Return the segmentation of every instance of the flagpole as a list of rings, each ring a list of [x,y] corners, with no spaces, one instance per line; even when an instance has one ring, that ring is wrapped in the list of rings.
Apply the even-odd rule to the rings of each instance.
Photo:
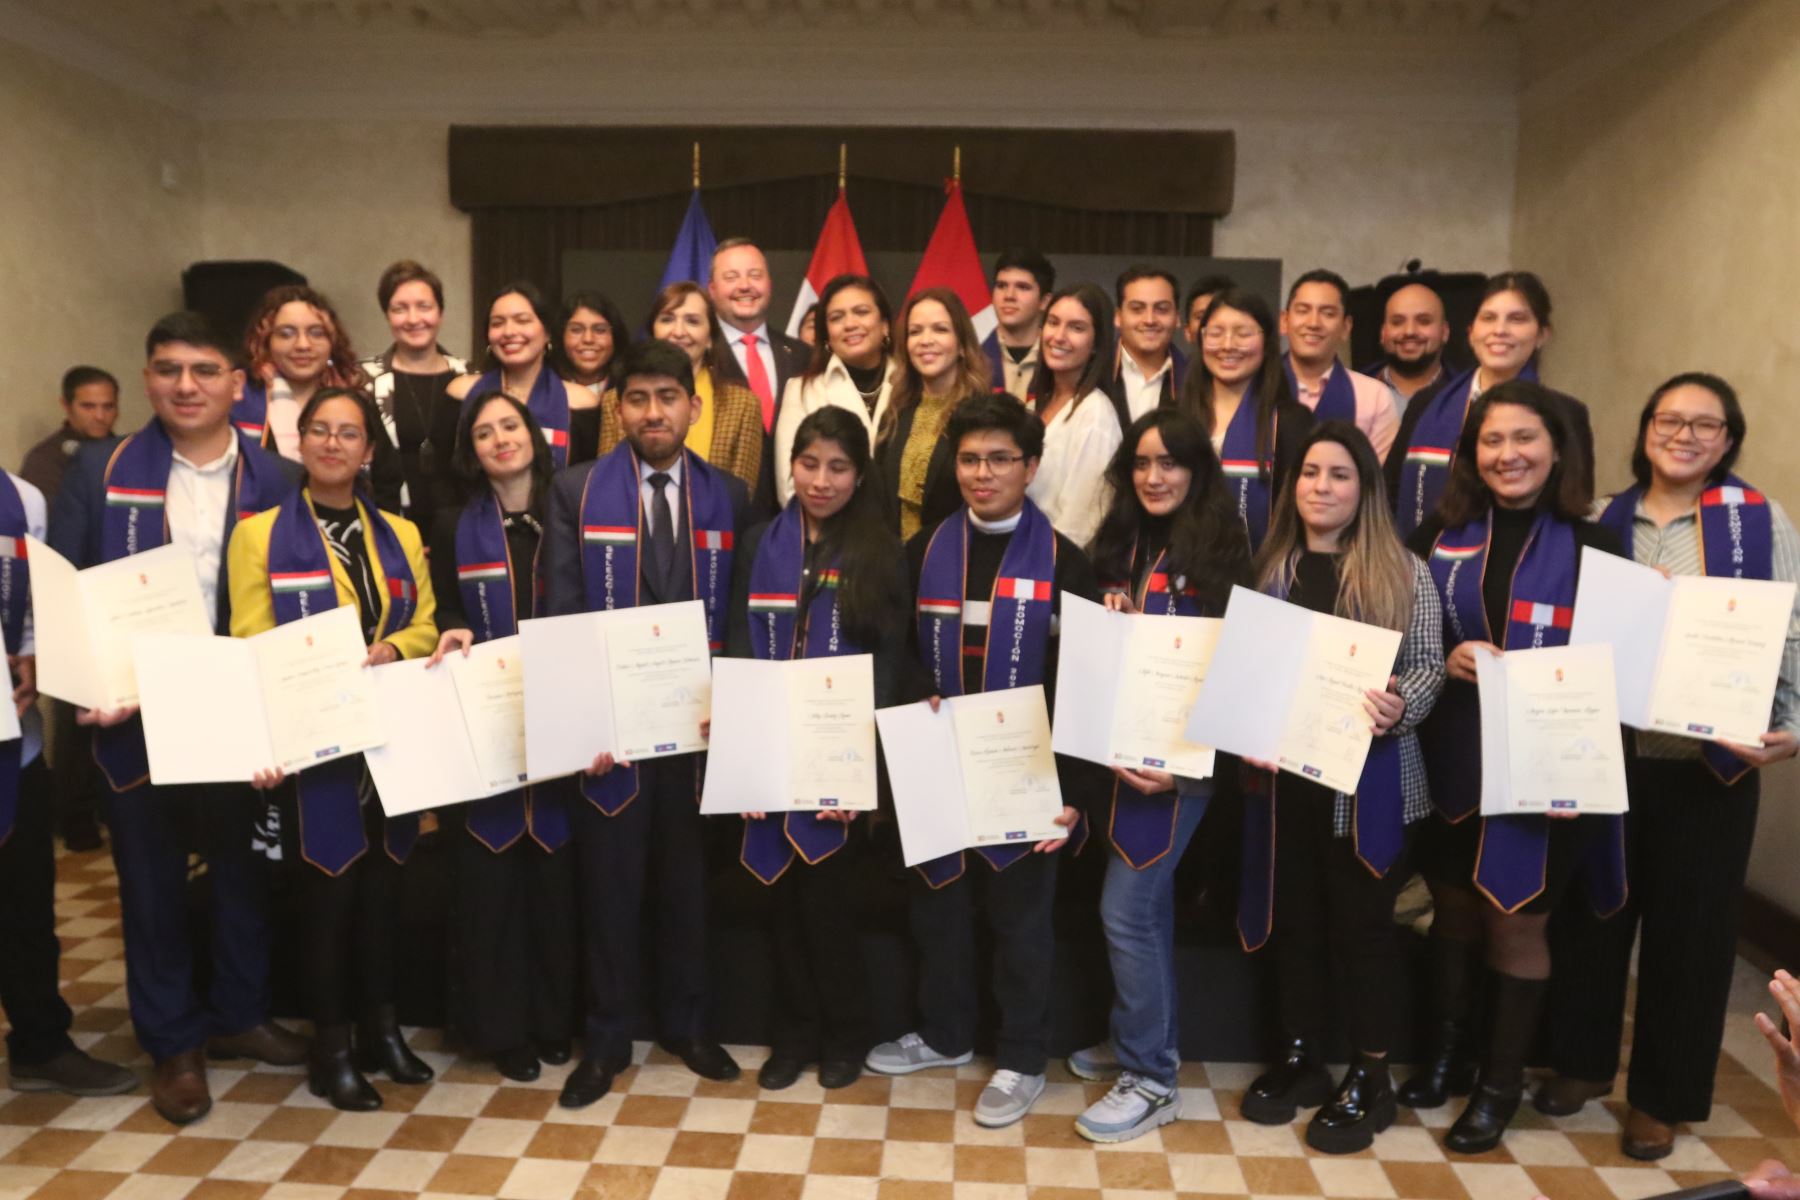
[[[841,192],[845,189],[847,177],[847,151],[845,143],[840,142],[839,149],[838,180],[838,186]]]
[[[960,187],[961,173],[961,150],[960,145],[956,145],[953,150],[953,182]]]
[[[692,159],[692,185],[694,190],[699,190],[701,185],[700,152],[700,143],[696,140],[693,144]]]

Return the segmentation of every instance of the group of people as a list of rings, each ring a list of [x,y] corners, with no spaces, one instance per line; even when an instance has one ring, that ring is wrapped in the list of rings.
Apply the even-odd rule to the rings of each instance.
[[[460,654],[531,617],[700,600],[715,653],[766,659],[871,654],[879,706],[1055,682],[1063,592],[1124,612],[1221,617],[1234,585],[1401,633],[1394,677],[1365,701],[1374,746],[1354,794],[1224,754],[1207,780],[1058,759],[1065,837],[949,855],[907,873],[919,986],[914,1030],[874,1045],[853,893],[870,866],[896,867],[880,813],[752,814],[742,821],[740,863],[767,887],[778,1013],[759,1083],[780,1090],[815,1065],[822,1087],[970,1062],[980,1007],[978,925],[992,935],[997,1065],[972,1110],[990,1128],[1020,1121],[1045,1089],[1059,864],[1088,840],[1106,859],[1100,906],[1115,994],[1106,1037],[1068,1057],[1072,1073],[1113,1084],[1074,1124],[1091,1141],[1124,1142],[1180,1115],[1175,866],[1205,829],[1231,830],[1243,944],[1275,955],[1281,1045],[1241,1100],[1244,1119],[1284,1125],[1308,1108],[1307,1143],[1328,1154],[1365,1149],[1397,1113],[1470,1097],[1444,1139],[1461,1154],[1493,1148],[1524,1098],[1526,1058],[1547,1019],[1555,1071],[1532,1103],[1565,1115],[1614,1086],[1633,940],[1642,938],[1625,1152],[1655,1159],[1710,1109],[1761,768],[1795,753],[1800,722],[1800,612],[1791,620],[1770,732],[1754,747],[1630,733],[1630,815],[1481,817],[1476,651],[1565,644],[1583,546],[1679,573],[1796,580],[1800,543],[1782,507],[1733,474],[1747,422],[1732,387],[1714,374],[1676,374],[1643,402],[1625,491],[1599,501],[1587,408],[1539,380],[1552,305],[1536,276],[1511,271],[1489,279],[1468,335],[1475,365],[1453,368],[1443,298],[1421,277],[1387,295],[1377,367],[1348,369],[1349,285],[1324,269],[1299,275],[1280,310],[1224,277],[1181,284],[1156,266],[1060,288],[1044,254],[1008,250],[993,272],[998,329],[983,343],[955,292],[928,288],[895,307],[872,278],[843,274],[823,287],[805,344],[768,330],[769,269],[754,243],[720,242],[708,282],[666,286],[636,340],[609,299],[584,292],[555,310],[532,284],[508,284],[488,301],[486,362],[478,369],[441,348],[442,283],[418,263],[395,263],[377,287],[395,342],[359,362],[329,301],[304,286],[270,292],[238,345],[186,312],[157,321],[145,344],[151,420],[131,435],[76,446],[48,515],[48,542],[81,567],[173,542],[191,551],[219,633],[244,637],[338,604],[356,609],[373,664]],[[394,1019],[396,915],[420,819],[385,816],[359,757],[257,780],[265,805],[238,787],[153,785],[136,711],[80,712],[103,775],[120,886],[130,1005],[159,1113],[182,1124],[208,1111],[207,1057],[308,1064],[311,1090],[342,1109],[380,1107],[370,1074],[412,1084],[432,1078]],[[450,849],[459,1035],[510,1079],[580,1056],[560,1092],[566,1107],[595,1103],[630,1063],[635,1012],[647,998],[659,1043],[709,1080],[739,1074],[707,1026],[704,754],[625,762],[603,753],[581,774],[438,812]],[[48,785],[32,726],[0,803],[0,960],[13,1086],[101,1093],[136,1081],[74,1049],[55,982]],[[298,872],[309,1040],[268,1020],[267,856]],[[1398,1088],[1389,1069],[1408,980],[1394,897],[1416,872],[1434,899],[1422,1062]],[[0,590],[20,709],[35,700],[23,557],[10,556]],[[209,865],[212,971],[197,992],[185,899],[190,847]],[[14,476],[0,501],[0,541],[47,534],[38,490]],[[1324,1046],[1341,1021],[1354,1056],[1334,1081]]]

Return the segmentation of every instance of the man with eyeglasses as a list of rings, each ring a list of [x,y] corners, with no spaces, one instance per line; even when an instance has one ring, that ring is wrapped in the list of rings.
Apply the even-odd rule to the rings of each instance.
[[[915,686],[936,707],[939,697],[1038,685],[1054,696],[1060,597],[1064,591],[1098,603],[1099,588],[1086,556],[1053,526],[1025,494],[1042,457],[1043,426],[1016,398],[1003,393],[971,398],[958,408],[946,427],[965,508],[911,540],[906,549],[917,602],[916,658],[927,675]],[[973,1119],[986,1128],[1006,1127],[1022,1119],[1044,1091],[1054,940],[1052,913],[1058,856],[1067,838],[1026,845],[987,848],[945,856],[919,866],[911,890],[911,924],[919,950],[919,1029],[871,1049],[865,1065],[890,1076],[970,1062],[979,1005],[975,972],[975,911],[979,903],[994,941],[993,989],[1000,1012],[996,1070],[974,1104]],[[1099,771],[1057,756],[1065,807],[1057,823],[1075,832],[1081,800],[1094,792]]]
[[[167,1121],[182,1126],[204,1117],[211,1107],[206,1058],[251,1058],[279,1066],[305,1061],[306,1040],[268,1021],[268,936],[264,865],[252,847],[252,824],[259,805],[242,785],[160,786],[150,784],[141,722],[134,707],[113,711],[78,710],[78,721],[96,727],[95,754],[109,787],[106,816],[119,883],[129,1006],[138,1040],[154,1061],[151,1086],[154,1107]],[[85,445],[71,465],[50,517],[50,544],[80,569],[173,543],[192,554],[201,590],[221,634],[230,628],[224,549],[239,518],[277,505],[297,483],[298,471],[231,426],[231,413],[246,381],[230,346],[197,313],[181,312],[161,318],[146,337],[145,385],[154,416],[122,443]],[[207,862],[212,920],[210,985],[203,996],[196,987],[187,906],[188,853],[196,841]]]

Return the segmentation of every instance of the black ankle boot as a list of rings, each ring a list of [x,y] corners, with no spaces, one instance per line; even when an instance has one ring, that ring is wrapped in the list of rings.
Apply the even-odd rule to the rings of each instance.
[[[357,1062],[364,1072],[382,1071],[394,1082],[404,1084],[422,1084],[435,1078],[432,1068],[416,1056],[406,1044],[398,1025],[394,1005],[378,1005],[365,1015],[357,1031]]]
[[[1467,1095],[1474,1087],[1477,1067],[1472,1045],[1469,1012],[1475,977],[1480,968],[1477,961],[1478,941],[1435,936],[1429,944],[1431,989],[1430,1001],[1434,1022],[1429,1057],[1420,1061],[1397,1094],[1398,1102],[1413,1108],[1435,1108],[1445,1104],[1451,1095]]]
[[[382,1098],[353,1063],[351,1048],[351,1027],[347,1023],[317,1027],[313,1039],[309,1072],[309,1089],[313,1095],[326,1099],[337,1109],[356,1112],[376,1111],[382,1107]]]
[[[1241,1103],[1241,1113],[1246,1120],[1265,1125],[1284,1125],[1293,1121],[1299,1108],[1318,1107],[1330,1097],[1332,1088],[1330,1075],[1324,1068],[1316,1046],[1307,1038],[1293,1038],[1287,1043],[1283,1060],[1258,1077],[1246,1092]]]
[[[1481,1154],[1497,1146],[1520,1104],[1524,1090],[1524,1063],[1538,1026],[1549,981],[1529,979],[1494,972],[1492,1028],[1481,1071],[1481,1079],[1466,1108],[1446,1135],[1446,1147],[1461,1154]]]
[[[1397,1116],[1396,1099],[1386,1059],[1358,1054],[1332,1099],[1314,1115],[1307,1128],[1306,1139],[1308,1145],[1324,1153],[1349,1154],[1369,1148],[1376,1134],[1391,1126]]]

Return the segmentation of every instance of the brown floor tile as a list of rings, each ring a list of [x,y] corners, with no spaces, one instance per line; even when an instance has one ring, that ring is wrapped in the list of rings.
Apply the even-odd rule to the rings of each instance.
[[[1620,1136],[1617,1132],[1593,1133],[1572,1132],[1565,1134],[1588,1165],[1594,1167],[1641,1167],[1643,1164],[1624,1155],[1621,1147]]]
[[[880,1174],[883,1146],[882,1141],[871,1139],[853,1139],[819,1138],[814,1141],[809,1175],[826,1175],[876,1176]]]
[[[177,1127],[171,1124],[155,1111],[153,1103],[146,1099],[142,1105],[123,1120],[115,1127],[116,1131],[159,1134],[168,1134],[176,1132]]]
[[[428,1185],[428,1190],[434,1192],[491,1197],[497,1195],[516,1164],[513,1158],[450,1154],[445,1160]]]
[[[889,1077],[866,1072],[857,1081],[847,1087],[829,1090],[825,1094],[827,1103],[885,1106],[889,1102],[893,1080]]]
[[[1092,1145],[1076,1133],[1072,1118],[1066,1115],[1037,1114],[1033,1113],[1024,1116],[1022,1123],[1025,1144],[1031,1147],[1065,1149],[1087,1149]]]
[[[1104,1194],[1098,1189],[1051,1187],[1040,1186],[1028,1188],[1028,1200],[1102,1200]]]
[[[555,1123],[546,1123],[541,1126],[524,1152],[524,1157],[570,1161],[591,1162],[604,1134],[603,1128]]]
[[[1529,1166],[1524,1169],[1542,1193],[1560,1200],[1615,1200],[1612,1190],[1591,1167]]]
[[[1023,1147],[958,1145],[954,1149],[954,1177],[957,1182],[1007,1183],[1020,1184],[1025,1182],[1025,1152]]]
[[[203,1180],[184,1200],[257,1200],[266,1194],[271,1185],[266,1183],[241,1181],[215,1180]]]
[[[1766,1159],[1778,1157],[1774,1144],[1764,1138],[1714,1137],[1706,1140],[1706,1144],[1736,1173],[1742,1174]],[[1633,1165],[1644,1165],[1627,1159]],[[1790,1163],[1790,1167],[1797,1165]]]
[[[628,1094],[624,1097],[617,1115],[614,1119],[613,1124],[673,1128],[678,1126],[687,1106],[686,1098]]]
[[[547,1089],[532,1089],[512,1087],[501,1087],[492,1096],[480,1115],[490,1118],[541,1121],[556,1102],[558,1093]]]
[[[1291,1196],[1300,1195],[1318,1195],[1322,1193],[1317,1179],[1305,1158],[1241,1157],[1238,1162],[1249,1191],[1254,1194]],[[1112,1157],[1105,1154],[1102,1159]]]
[[[311,1145],[317,1138],[337,1117],[335,1110],[324,1109],[276,1108],[251,1135],[254,1139],[266,1141],[295,1142]]]
[[[1223,1121],[1194,1121],[1178,1120],[1161,1128],[1162,1145],[1166,1151],[1176,1153],[1229,1154],[1233,1152]]]
[[[177,1138],[159,1151],[139,1169],[141,1173],[204,1177],[230,1153],[236,1143],[228,1140],[189,1136]]]
[[[1795,1124],[1779,1106],[1766,1107],[1765,1106],[1733,1106],[1740,1116],[1760,1133],[1769,1139],[1791,1139],[1797,1136]]]
[[[406,1117],[388,1140],[385,1148],[391,1149],[433,1152],[451,1152],[472,1123],[469,1118],[414,1114]]]
[[[1468,1194],[1449,1163],[1427,1163],[1383,1161],[1382,1167],[1400,1200],[1469,1200]]]
[[[811,1136],[816,1129],[820,1114],[820,1106],[813,1104],[767,1101],[759,1101],[753,1111],[750,1126],[751,1133],[796,1136]]]
[[[252,1072],[241,1079],[223,1094],[215,1094],[216,1099],[237,1103],[265,1105],[280,1105],[306,1084],[304,1077],[297,1075],[284,1075],[262,1072]]]
[[[18,1095],[0,1106],[0,1125],[42,1127],[75,1103],[76,1098],[48,1093]]]
[[[284,1181],[300,1183],[343,1186],[349,1186],[374,1156],[375,1150],[356,1147],[312,1146],[289,1169],[283,1177]]]
[[[735,1172],[727,1194],[727,1200],[800,1200],[806,1178],[800,1175],[770,1174],[751,1172]]]
[[[739,1078],[729,1081],[698,1080],[693,1095],[698,1098],[739,1099],[757,1100],[763,1092],[756,1080],[756,1072],[745,1072]],[[620,1083],[615,1086],[623,1087],[627,1085]]]
[[[1095,1154],[1101,1187],[1111,1189],[1171,1189],[1173,1185],[1165,1154],[1122,1151]],[[1273,1191],[1286,1189],[1264,1189]]]
[[[352,1188],[345,1191],[339,1200],[418,1200],[412,1193],[382,1189]]]
[[[665,1162],[667,1166],[698,1168],[731,1169],[735,1166],[743,1144],[743,1135],[737,1134],[694,1131],[678,1131]]]
[[[954,1113],[942,1110],[903,1108],[892,1108],[888,1114],[887,1137],[891,1140],[950,1142],[954,1139]]]
[[[60,1171],[31,1193],[32,1200],[98,1200],[110,1194],[131,1177],[125,1174],[105,1172],[75,1171]]]
[[[953,1184],[945,1182],[885,1179],[879,1185],[878,1200],[954,1200]]]
[[[653,1189],[660,1169],[652,1166],[609,1164],[596,1164],[590,1168],[582,1183],[577,1189],[573,1200],[648,1200]]]
[[[56,1129],[40,1129],[0,1160],[5,1165],[34,1167],[63,1168],[99,1140],[102,1135],[97,1132]]]

